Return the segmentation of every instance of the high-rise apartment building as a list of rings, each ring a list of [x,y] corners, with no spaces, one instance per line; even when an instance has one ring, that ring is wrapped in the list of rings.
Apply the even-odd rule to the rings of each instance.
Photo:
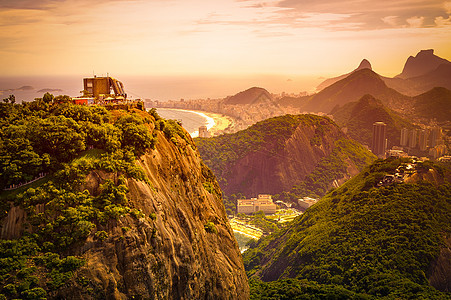
[[[417,145],[417,140],[418,134],[417,136],[417,131],[416,129],[412,129],[409,134],[409,147],[411,148],[415,148]]]
[[[383,158],[385,156],[386,144],[386,124],[382,122],[375,122],[373,125],[372,149],[372,152],[379,157]]]
[[[429,131],[426,129],[424,129],[419,131],[419,148],[421,151],[425,151],[427,149],[428,143]]]
[[[441,139],[442,131],[440,127],[434,127],[436,128],[432,128],[430,133],[429,140],[429,147],[434,147],[440,144],[441,143]]]
[[[409,136],[409,129],[405,128],[402,128],[401,131],[400,145],[404,147],[408,146]]]

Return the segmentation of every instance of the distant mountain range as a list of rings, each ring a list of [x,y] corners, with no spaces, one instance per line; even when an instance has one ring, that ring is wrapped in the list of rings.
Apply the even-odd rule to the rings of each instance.
[[[380,76],[382,80],[386,83],[388,87],[392,88],[403,94],[410,96],[414,96],[425,92],[435,87],[443,87],[451,89],[451,62],[435,55],[433,49],[421,50],[415,57],[411,56],[408,58],[404,66],[402,73],[392,78]],[[359,66],[359,67],[350,73],[333,78],[327,79],[317,86],[317,90],[320,91],[336,82],[345,78],[356,71],[367,68],[371,70],[371,65],[365,58]]]
[[[341,106],[347,103],[356,101],[366,94],[369,94],[380,100],[384,105],[393,110],[403,113],[412,111],[414,102],[411,97],[426,93],[437,87],[441,87],[451,91],[451,62],[433,54],[433,50],[423,50],[414,57],[410,57],[406,63],[403,72],[394,78],[383,77],[371,70],[371,65],[367,60],[363,60],[357,69],[347,74],[337,77],[325,80],[318,87],[319,92],[310,96],[298,97],[285,97],[279,100],[279,105],[297,107],[302,111],[330,113],[337,106]],[[451,110],[445,113],[451,114]],[[450,101],[450,99],[443,102]]]
[[[394,78],[382,78],[386,83],[390,87],[406,95],[410,96],[414,96],[419,94],[424,93],[436,87],[443,87],[451,90],[451,63],[440,65],[435,69],[427,73],[414,77],[404,79],[396,77]]]
[[[421,76],[429,73],[435,70],[442,65],[451,65],[451,62],[447,60],[434,55],[434,49],[430,49],[428,50],[421,50],[415,57],[411,56],[408,58],[404,66],[402,73],[396,76],[396,78],[407,79]]]
[[[317,93],[303,100],[300,104],[300,108],[305,111],[312,112],[321,112],[328,113],[335,107],[339,105],[343,105],[350,102],[356,101],[366,94],[370,94],[379,99],[386,105],[390,107],[396,107],[398,108],[408,103],[409,97],[403,95],[395,90],[388,87],[378,74],[370,69],[366,68],[351,73],[350,75],[336,82]]]

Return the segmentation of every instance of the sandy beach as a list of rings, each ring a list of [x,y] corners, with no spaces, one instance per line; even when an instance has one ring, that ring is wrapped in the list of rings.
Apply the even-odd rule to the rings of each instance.
[[[201,115],[207,119],[207,128],[211,136],[215,136],[218,132],[220,132],[224,130],[230,125],[233,123],[233,119],[231,117],[224,115],[210,112],[200,111],[194,111],[188,110],[190,111],[197,114]]]

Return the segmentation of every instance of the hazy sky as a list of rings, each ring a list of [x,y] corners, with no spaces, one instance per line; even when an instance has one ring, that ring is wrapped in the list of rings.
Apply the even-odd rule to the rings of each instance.
[[[431,0],[351,0],[347,1],[325,0],[269,0],[265,1],[243,0],[110,0],[0,0],[0,69],[3,76],[28,75],[82,75],[111,73],[118,77],[122,75],[174,75],[181,76],[189,74],[284,74],[325,76],[341,74],[356,68],[362,58],[369,59],[375,71],[383,75],[392,76],[400,73],[406,58],[422,49],[434,48],[437,55],[451,60],[451,1]]]

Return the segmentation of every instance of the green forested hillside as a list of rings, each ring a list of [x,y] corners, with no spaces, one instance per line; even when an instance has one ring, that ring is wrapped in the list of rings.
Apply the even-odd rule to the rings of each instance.
[[[271,118],[260,122],[246,129],[233,134],[227,134],[212,138],[198,138],[195,140],[204,158],[221,181],[221,174],[225,174],[227,165],[243,157],[250,152],[257,152],[261,150],[273,152],[275,154],[283,148],[286,139],[290,137],[301,122],[311,125],[317,125],[321,121],[321,117],[310,115],[286,115],[279,117]]]
[[[335,123],[328,118],[314,115],[286,115],[265,120],[254,125],[243,131],[211,138],[197,138],[195,141],[203,160],[213,171],[226,195],[233,199],[239,193],[251,198],[259,193],[281,194],[275,198],[293,201],[304,196],[323,196],[331,186],[333,181],[352,176],[375,159],[373,155],[358,143],[348,138],[343,134]],[[226,201],[226,208],[235,210],[235,204]]]
[[[386,174],[393,174],[398,167],[409,162],[400,160],[379,160],[339,188],[329,193],[286,228],[258,241],[257,245],[244,253],[245,267],[250,278],[253,299],[307,299],[310,293],[321,299],[338,295],[340,299],[356,298],[419,299],[447,299],[451,296],[434,288],[449,292],[449,281],[450,271],[446,262],[449,257],[449,242],[451,234],[451,191],[449,167],[430,163],[416,163],[416,173],[427,181],[412,180],[408,183],[397,183],[376,188],[376,183]]]
[[[127,177],[144,181],[148,180],[142,168],[135,164],[136,159],[147,150],[155,146],[156,136],[153,132],[154,126],[163,131],[170,138],[180,133],[184,139],[183,131],[175,122],[162,120],[156,115],[137,110],[129,111],[108,111],[103,107],[90,107],[67,104],[53,104],[49,101],[39,99],[29,103],[17,104],[5,102],[0,104],[0,218],[3,228],[0,243],[0,299],[44,299],[66,284],[85,262],[81,257],[74,255],[73,250],[82,245],[90,234],[94,236],[94,242],[100,242],[108,238],[108,222],[127,215],[137,219],[143,217],[142,211],[129,207],[127,196],[128,189],[124,182]],[[81,190],[80,185],[92,170],[115,173],[117,178],[106,180],[99,188],[99,193],[92,195],[86,190]],[[43,178],[31,184],[11,189],[5,189],[34,179],[44,173]],[[5,230],[8,214],[18,213],[17,218],[12,220],[12,226]],[[89,280],[77,277],[77,282],[89,290]],[[23,217],[25,212],[25,224],[15,223]]]
[[[413,98],[414,100],[414,117],[428,119],[435,119],[439,122],[451,122],[451,90],[441,87],[437,87],[427,92]]]
[[[394,145],[399,145],[400,141],[400,133],[402,128],[414,128],[413,124],[392,110],[383,105],[381,101],[376,99],[370,95],[365,95],[356,102],[348,103],[340,107],[334,108],[331,113],[338,124],[343,127],[347,127],[347,132],[349,136],[363,144],[371,146],[372,140],[373,123],[381,121],[387,125],[386,130],[386,136],[389,148]]]

